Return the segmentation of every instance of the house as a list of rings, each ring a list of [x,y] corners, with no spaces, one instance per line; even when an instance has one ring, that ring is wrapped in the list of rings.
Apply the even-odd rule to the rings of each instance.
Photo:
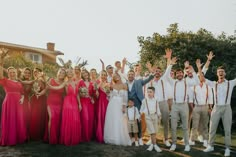
[[[48,44],[47,42],[47,47],[46,49],[42,48],[33,47],[29,46],[21,45],[10,43],[4,42],[0,42],[0,48],[6,48],[9,50],[8,55],[10,55],[16,53],[20,53],[26,57],[27,58],[31,60],[36,63],[56,63],[56,57],[59,55],[63,55],[65,54],[59,51],[55,50],[55,44],[50,42]]]

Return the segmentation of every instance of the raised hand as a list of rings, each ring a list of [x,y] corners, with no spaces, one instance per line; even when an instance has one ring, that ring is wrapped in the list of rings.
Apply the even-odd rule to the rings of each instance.
[[[171,59],[172,53],[172,49],[167,48],[166,50],[165,48],[166,55],[164,57],[168,59]]]
[[[215,56],[211,50],[208,55],[206,55],[208,60],[211,61]]]
[[[127,59],[125,58],[123,58],[122,62],[124,66],[127,62]]]
[[[197,59],[196,61],[196,65],[199,70],[201,68],[203,64],[202,64],[200,59]]]
[[[175,57],[171,59],[170,64],[173,65],[177,64],[177,60],[179,60]]]
[[[184,63],[184,67],[187,68],[190,66],[189,61],[185,61]]]
[[[102,64],[103,66],[104,64],[104,63],[102,59],[100,59],[100,61]]]

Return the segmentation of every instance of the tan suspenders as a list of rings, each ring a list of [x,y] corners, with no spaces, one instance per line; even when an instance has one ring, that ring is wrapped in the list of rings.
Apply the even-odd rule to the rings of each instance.
[[[147,110],[148,110],[148,115],[150,115],[150,111],[148,106],[147,99],[145,98]],[[158,104],[156,99],[156,112],[157,114],[157,109],[158,105],[157,107]]]
[[[134,121],[136,117],[136,108],[134,107],[133,106],[134,110]],[[129,121],[130,119],[129,118],[129,114],[127,110],[127,115]]]
[[[162,79],[161,78],[162,91],[164,101],[165,99],[165,94],[164,83]],[[151,81],[151,87],[153,87],[153,81]]]
[[[184,82],[185,87],[184,92],[184,101],[182,102],[185,102],[187,93],[187,84],[185,79]],[[174,100],[176,103],[176,86],[178,82],[176,80],[174,87]]]
[[[225,100],[225,104],[227,104],[228,97],[229,93],[230,83],[228,80],[227,87],[226,96]],[[215,86],[215,92],[216,106],[218,103],[218,93],[217,95],[218,89],[218,81]]]
[[[194,96],[197,104],[199,105],[197,98],[196,89],[196,85],[194,85]],[[207,106],[208,96],[208,85],[206,85],[206,98],[205,103]]]

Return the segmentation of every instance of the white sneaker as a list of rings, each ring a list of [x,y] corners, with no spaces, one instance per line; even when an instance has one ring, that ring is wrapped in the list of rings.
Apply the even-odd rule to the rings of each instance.
[[[172,144],[170,150],[171,151],[175,151],[176,147],[176,144]]]
[[[141,137],[139,140],[139,145],[142,146],[143,145],[143,141]]]
[[[195,145],[195,141],[193,141],[189,140],[189,145]]]
[[[226,147],[224,156],[226,157],[230,156],[230,150],[231,149],[227,148]]]
[[[151,145],[152,143],[151,139],[144,145]]]
[[[162,152],[162,151],[159,146],[155,145],[154,144],[154,149],[158,152]]]
[[[213,147],[209,145],[208,145],[206,149],[203,150],[203,152],[210,152],[214,151],[214,147]]]
[[[167,140],[166,139],[165,144],[168,148],[169,147],[171,146],[170,142]]]
[[[131,140],[133,144],[135,142],[135,138],[133,138]]]
[[[133,141],[129,140],[128,146],[132,146],[132,142]]]
[[[139,145],[138,141],[135,141],[135,146],[139,146]]]
[[[203,146],[206,147],[208,146],[208,144],[207,140],[204,140],[203,142]]]
[[[186,145],[184,150],[185,152],[189,152],[191,148],[190,149],[190,145]]]
[[[203,143],[204,142],[203,137],[204,136],[200,135],[198,137],[199,142]]]
[[[154,146],[153,145],[152,143],[148,148],[147,150],[150,151],[152,151]]]

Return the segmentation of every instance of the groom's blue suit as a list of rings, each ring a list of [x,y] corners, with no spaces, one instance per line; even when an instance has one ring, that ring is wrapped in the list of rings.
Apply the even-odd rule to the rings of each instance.
[[[133,98],[134,100],[134,105],[138,108],[139,112],[142,104],[142,100],[144,99],[143,86],[152,80],[154,77],[155,76],[151,75],[146,79],[145,80],[141,79],[135,80],[134,81],[131,91],[130,88],[128,91],[128,98]],[[141,138],[142,137],[141,124],[142,123],[138,122],[139,138]],[[129,87],[127,82],[128,89]]]
[[[128,93],[128,98],[133,98],[135,102],[134,102],[136,107],[137,107],[139,111],[141,106],[141,105],[143,98],[144,100],[143,86],[152,80],[154,77],[155,76],[151,75],[146,79],[145,80],[141,79],[135,80],[134,81],[131,91],[129,88]],[[127,84],[128,86],[128,83]]]

